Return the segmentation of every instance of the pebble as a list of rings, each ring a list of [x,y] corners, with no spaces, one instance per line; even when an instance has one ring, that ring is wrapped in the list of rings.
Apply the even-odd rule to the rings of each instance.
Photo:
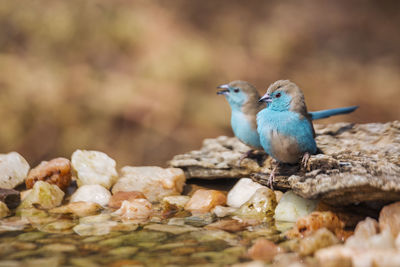
[[[146,199],[145,195],[141,192],[137,191],[128,191],[130,192],[119,191],[112,195],[108,204],[108,207],[116,209],[119,209],[121,206],[123,201],[125,200],[129,201],[142,198],[142,199]]]
[[[286,191],[282,196],[275,210],[275,217],[274,215],[275,220],[279,221],[296,222],[298,219],[307,215],[314,211],[317,206],[318,202],[317,200],[313,200],[305,199],[297,195],[292,191]]]
[[[165,232],[177,235],[189,232],[201,230],[200,228],[195,227],[187,225],[179,226],[174,225],[156,224],[145,225],[144,229],[155,231]]]
[[[50,213],[61,214],[72,214],[79,217],[84,217],[97,214],[102,208],[99,204],[92,202],[88,202],[78,201],[76,202],[72,202],[66,205],[65,205],[49,210]]]
[[[170,196],[164,197],[162,201],[168,203],[168,204],[176,206],[176,207],[181,209],[184,208],[187,203],[191,199],[189,198],[191,197],[182,195],[180,196]]]
[[[253,195],[247,202],[243,204],[235,214],[241,218],[250,219],[254,219],[261,222],[267,222],[273,220],[274,212],[277,205],[275,196],[274,191],[266,187],[264,187],[256,190],[256,191]]]
[[[316,251],[322,248],[328,247],[339,243],[339,241],[337,237],[330,231],[325,228],[321,228],[314,232],[310,235],[300,240],[299,247],[299,254],[303,256],[306,256],[311,255]]]
[[[217,205],[213,210],[212,208],[212,213],[214,213],[217,217],[222,218],[227,216],[230,215],[234,214],[237,210],[237,208],[232,207],[228,207]]]
[[[77,174],[77,182],[79,187],[83,185],[100,185],[108,189],[110,189],[114,184],[118,178],[118,175],[116,169],[116,162],[106,154],[102,152],[96,151],[80,150],[76,150],[72,155],[71,160],[73,168]]]
[[[307,236],[311,234],[321,228],[326,228],[335,234],[342,231],[344,227],[344,223],[332,212],[312,212],[311,214],[301,218],[297,220],[295,227],[291,230],[286,233],[289,238],[298,237],[302,237]]]
[[[4,202],[0,201],[0,218],[2,218],[7,217],[10,213],[10,212],[7,206]]]
[[[236,232],[244,230],[249,225],[245,222],[241,222],[237,220],[233,219],[223,219],[225,220],[220,220],[216,222],[210,224],[206,226],[205,225],[205,229],[218,229],[223,230],[229,232]]]
[[[270,241],[264,238],[260,238],[255,241],[255,242],[253,246],[248,250],[248,255],[251,259],[255,260],[259,260],[267,262],[271,262],[276,255],[281,252],[281,250],[277,245]]]
[[[0,188],[7,189],[13,189],[18,185],[24,182],[30,168],[28,163],[19,153],[15,152],[11,152],[7,154],[0,154]]]
[[[164,197],[174,195],[180,195],[186,180],[184,173],[180,168],[163,168],[154,166],[142,167],[136,167],[126,166],[121,169],[122,176],[114,186],[112,190],[113,194],[120,191],[138,191],[143,193],[150,202],[161,202]]]
[[[189,201],[185,206],[185,210],[187,210],[193,213],[206,213],[208,212],[218,205],[222,205],[226,204],[226,195],[221,192],[216,190],[212,190],[200,189],[194,193]]]
[[[6,204],[8,208],[13,209],[17,207],[20,203],[21,199],[21,195],[19,191],[12,189],[4,189],[0,188],[0,201],[5,203]]]
[[[234,207],[238,208],[248,201],[256,191],[257,189],[262,188],[267,188],[264,186],[260,185],[260,184],[253,181],[249,178],[241,178],[234,186],[229,192],[227,196],[227,205],[231,207]]]
[[[69,185],[71,181],[71,164],[69,160],[65,158],[56,158],[49,161],[44,161],[34,168],[30,170],[26,179],[25,182],[27,189],[32,188],[34,184],[38,181],[44,181],[53,184],[57,185],[61,190],[65,191]]]
[[[91,202],[96,203],[104,207],[109,203],[111,196],[111,194],[109,190],[102,186],[97,184],[93,184],[89,185],[83,185],[79,187],[71,197],[70,202]]]
[[[148,220],[151,216],[152,214],[152,204],[146,199],[135,199],[131,201],[126,201],[125,199],[122,203],[121,208],[114,212],[113,215],[116,215],[121,216],[122,219],[129,220],[133,220],[139,222],[144,222]]]
[[[60,205],[64,197],[64,192],[56,185],[50,184],[46,182],[42,181],[37,181],[34,185],[31,192],[27,195],[18,208],[19,209],[27,208],[31,207],[35,204],[39,205],[43,209],[51,209]]]
[[[400,233],[400,202],[395,202],[382,208],[382,209],[379,216],[379,226],[381,230],[382,231],[389,228],[394,238],[396,238]]]

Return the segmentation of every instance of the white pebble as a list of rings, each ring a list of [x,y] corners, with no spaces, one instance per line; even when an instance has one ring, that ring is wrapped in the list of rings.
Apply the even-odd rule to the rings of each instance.
[[[30,168],[29,164],[27,162],[19,153],[15,152],[11,152],[7,154],[0,154],[0,188],[8,189],[12,189],[18,185],[24,182]]]
[[[76,202],[80,201],[87,202],[93,202],[98,204],[104,207],[105,206],[107,205],[111,197],[111,193],[107,189],[100,185],[84,185],[80,187],[76,190],[76,191],[71,197],[71,202]]]
[[[298,218],[303,217],[309,214],[314,211],[318,203],[318,200],[311,200],[303,198],[297,195],[292,191],[288,191],[283,194],[275,210],[275,217],[274,215],[275,220],[279,221],[296,222]]]
[[[227,196],[227,205],[229,206],[238,208],[250,199],[256,191],[257,189],[261,188],[265,188],[267,187],[261,185],[261,184],[255,182],[248,178],[241,178],[229,192]]]
[[[96,151],[76,150],[72,155],[71,161],[73,169],[76,171],[78,179],[77,182],[79,186],[93,184],[97,184],[102,186],[108,189],[115,183],[118,178],[118,175],[116,169],[116,162],[106,154],[102,152]]]

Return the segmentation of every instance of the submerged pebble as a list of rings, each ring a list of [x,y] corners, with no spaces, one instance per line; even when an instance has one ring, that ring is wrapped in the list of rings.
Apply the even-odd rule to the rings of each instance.
[[[65,205],[49,210],[50,213],[59,214],[72,214],[79,217],[83,217],[93,215],[98,213],[102,208],[99,204],[92,202],[87,202],[80,201],[76,202],[72,202],[66,205]]]
[[[255,242],[253,246],[248,250],[248,255],[251,259],[256,260],[263,260],[261,261],[269,262],[273,260],[273,259],[277,254],[281,252],[281,249],[277,245],[270,241],[264,238],[260,238],[255,241]]]

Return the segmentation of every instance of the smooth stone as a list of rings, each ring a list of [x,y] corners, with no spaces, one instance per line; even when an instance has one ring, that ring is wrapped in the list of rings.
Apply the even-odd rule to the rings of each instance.
[[[112,214],[115,216],[119,216],[124,220],[131,220],[139,223],[140,222],[145,222],[149,220],[149,219],[152,215],[152,204],[146,199],[134,199],[130,201],[125,200],[123,201],[120,209],[119,209]]]
[[[46,245],[41,248],[39,248],[43,251],[60,252],[70,252],[75,251],[78,249],[73,245],[68,244],[64,244],[58,243],[60,244],[54,243],[56,244],[52,244]]]
[[[125,166],[121,170],[121,176],[117,183],[113,186],[112,190],[113,194],[120,191],[138,191],[143,193],[150,202],[161,202],[164,197],[174,195],[180,195],[186,180],[184,173],[181,169],[175,168],[163,168],[154,166],[138,167]]]
[[[396,238],[400,233],[400,202],[396,202],[386,206],[380,211],[379,220],[379,226],[381,231],[382,231],[386,229],[390,229],[391,232],[393,237]]]
[[[232,219],[223,219],[225,220],[220,220],[216,222],[209,224],[204,227],[206,229],[214,230],[216,229],[223,230],[229,232],[236,232],[244,230],[248,225],[247,223]]]
[[[248,250],[248,255],[251,259],[256,260],[261,260],[267,262],[268,262],[272,261],[275,256],[282,251],[281,250],[277,245],[270,241],[264,238],[260,238],[255,241],[255,242],[252,247]]]
[[[79,187],[71,197],[70,202],[91,202],[96,203],[104,207],[108,204],[111,197],[111,194],[109,190],[102,186],[97,184],[87,184]]]
[[[185,210],[187,210],[193,213],[193,214],[198,213],[206,213],[208,212],[216,206],[219,205],[225,205],[226,203],[226,196],[221,191],[215,190],[198,189],[192,196],[185,206]]]
[[[77,150],[71,156],[72,167],[77,174],[77,182],[79,187],[83,185],[100,185],[108,189],[110,189],[118,179],[118,174],[116,170],[116,164],[115,160],[114,160],[104,153],[99,151]]]
[[[9,214],[10,216],[10,211],[7,206],[4,202],[0,201],[0,218],[3,218],[8,216]]]
[[[147,199],[146,198],[142,192],[136,191],[125,192],[123,191],[119,191],[112,195],[108,204],[108,207],[112,208],[117,209],[121,208],[122,203],[124,200],[131,201],[135,199],[141,199],[139,198],[145,199]]]
[[[275,195],[273,191],[268,188],[264,187],[256,190],[252,197],[237,210],[235,214],[239,217],[245,219],[253,219],[262,222],[269,222],[273,221],[274,212],[277,205]]]
[[[229,207],[227,207],[218,205],[212,209],[212,213],[216,215],[217,217],[221,218],[234,214],[237,210],[237,208]]]
[[[61,219],[63,220],[58,220],[42,226],[39,226],[38,229],[43,232],[50,233],[68,233],[72,232],[71,229],[77,224],[70,220],[65,220]]]
[[[177,235],[189,232],[196,231],[200,230],[201,229],[191,226],[187,225],[181,226],[172,225],[158,224],[152,224],[144,226],[144,229],[149,230],[156,231],[165,232]]]
[[[197,214],[193,216],[185,217],[184,220],[185,224],[192,225],[192,226],[201,227],[209,224],[215,221],[216,219],[214,215],[210,213],[206,213],[204,214]]]
[[[228,206],[238,208],[248,201],[259,188],[266,188],[266,187],[255,182],[248,178],[241,178],[234,186],[229,192],[227,196],[227,204]]]
[[[321,228],[314,232],[310,235],[300,240],[299,247],[299,254],[303,256],[306,256],[311,255],[318,250],[327,247],[340,243],[337,237],[330,231],[325,228]]]
[[[62,214],[72,214],[79,217],[84,217],[94,215],[98,213],[102,208],[99,204],[92,202],[86,202],[81,201],[77,202],[72,202],[66,205],[65,205],[49,210],[49,213]]]
[[[170,196],[164,197],[162,201],[168,203],[168,204],[176,206],[178,208],[184,208],[187,203],[189,202],[190,198],[191,197],[187,196],[182,195],[180,196]]]
[[[43,209],[51,209],[56,207],[60,205],[64,197],[64,192],[56,185],[50,184],[46,182],[42,181],[37,181],[34,185],[31,191],[21,203],[17,209],[18,210],[31,207],[35,204],[39,205]]]
[[[117,256],[126,256],[133,255],[140,249],[136,247],[127,246],[125,247],[121,247],[113,249],[108,251],[108,255],[109,254]]]
[[[34,241],[42,238],[46,236],[46,233],[40,232],[38,232],[34,231],[36,232],[31,232],[23,233],[19,235],[18,235],[17,239],[21,241]]]
[[[277,206],[276,206],[274,218],[278,221],[295,222],[300,218],[305,216],[309,214],[315,210],[319,201],[313,200],[309,200],[301,197],[297,195],[292,191],[286,191],[282,196]]]
[[[19,153],[15,152],[11,152],[7,154],[0,154],[0,188],[7,189],[13,189],[18,185],[24,182],[30,168],[28,163]]]
[[[19,191],[12,189],[6,189],[0,188],[0,202],[4,202],[6,204],[9,209],[13,209],[17,207],[20,204],[21,200],[21,195]]]

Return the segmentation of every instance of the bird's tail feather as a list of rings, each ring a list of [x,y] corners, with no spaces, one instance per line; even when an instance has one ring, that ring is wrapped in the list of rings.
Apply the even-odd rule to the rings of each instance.
[[[311,114],[311,119],[314,120],[327,118],[333,116],[350,113],[354,111],[359,107],[357,106],[349,106],[351,107],[346,107],[331,109],[324,110],[313,112],[309,112],[310,116]]]

